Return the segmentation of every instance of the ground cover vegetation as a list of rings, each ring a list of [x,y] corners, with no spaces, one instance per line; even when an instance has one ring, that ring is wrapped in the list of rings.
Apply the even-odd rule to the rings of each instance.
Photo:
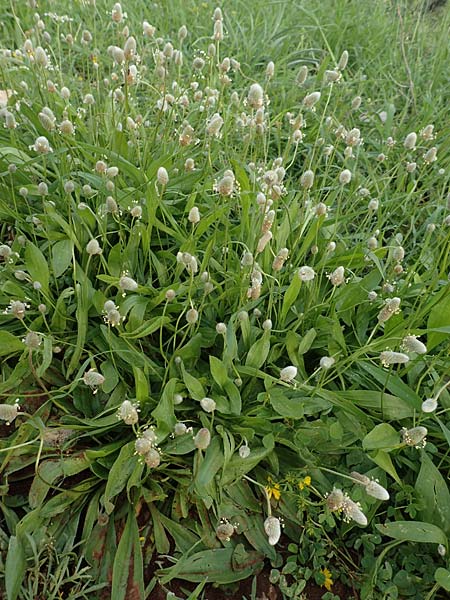
[[[246,599],[258,597],[257,575],[264,566],[280,598],[304,598],[311,581],[330,599],[337,598],[337,581],[346,586],[346,598],[444,598],[449,591],[448,538],[450,531],[449,453],[450,217],[449,194],[450,152],[448,52],[449,8],[432,12],[424,2],[224,2],[184,2],[26,1],[2,1],[0,30],[0,325],[0,592],[7,600],[45,598],[153,598],[162,591],[169,597],[207,598],[210,583],[220,586],[224,598],[240,580],[253,581]]]

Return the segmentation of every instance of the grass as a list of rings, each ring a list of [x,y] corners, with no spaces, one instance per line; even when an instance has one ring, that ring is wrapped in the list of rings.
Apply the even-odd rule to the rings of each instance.
[[[265,564],[284,598],[302,598],[308,582],[320,584],[330,599],[338,579],[359,598],[443,598],[450,588],[447,553],[450,525],[448,477],[449,407],[450,264],[448,77],[448,6],[430,12],[421,2],[319,2],[225,3],[222,17],[210,2],[132,3],[123,19],[111,19],[112,3],[43,1],[38,9],[21,2],[2,3],[0,75],[5,96],[0,133],[0,297],[1,313],[0,448],[0,586],[9,598],[151,598],[158,588],[169,591],[174,578],[199,585],[188,597],[201,598],[207,581],[227,587],[252,576]]]

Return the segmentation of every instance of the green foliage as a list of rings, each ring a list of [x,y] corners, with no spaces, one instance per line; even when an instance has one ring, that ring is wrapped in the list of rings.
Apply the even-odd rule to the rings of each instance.
[[[449,9],[442,9],[439,20],[418,3],[354,2],[274,3],[231,1],[223,8],[223,38],[217,10],[213,35],[210,3],[187,1],[131,3],[122,19],[105,0],[70,5],[42,0],[38,16],[32,2],[12,2],[0,10],[2,105],[0,109],[0,372],[0,585],[9,600],[39,598],[146,598],[178,578],[198,585],[188,598],[200,598],[207,582],[226,586],[253,576],[270,563],[272,579],[286,598],[302,598],[310,582],[325,588],[325,598],[336,598],[332,582],[339,580],[363,598],[434,598],[449,591],[450,494],[447,480],[450,433],[449,411],[450,261],[448,83],[447,78]]]

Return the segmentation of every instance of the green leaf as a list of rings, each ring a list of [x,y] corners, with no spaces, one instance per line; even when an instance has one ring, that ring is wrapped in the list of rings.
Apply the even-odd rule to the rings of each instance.
[[[295,272],[292,279],[290,284],[284,294],[282,307],[280,315],[280,325],[283,326],[290,308],[297,298],[299,294],[301,288],[302,282],[297,272]]]
[[[178,380],[176,378],[172,378],[166,385],[160,399],[157,407],[153,410],[152,415],[157,421],[158,432],[165,436],[166,435],[173,431],[173,428],[177,420],[174,411],[174,406],[173,401],[176,385]]]
[[[166,583],[174,577],[193,582],[200,582],[206,579],[217,584],[227,584],[247,578],[257,571],[261,569],[263,565],[263,555],[257,552],[248,552],[248,558],[246,562],[239,565],[239,570],[234,570],[232,560],[234,549],[232,546],[228,548],[214,549],[202,551],[186,558],[180,558],[179,563],[172,569],[163,569],[157,572],[158,576],[162,575],[161,583]]]
[[[379,450],[376,454],[370,456],[370,459],[392,477],[399,484],[401,484],[401,480],[397,473],[395,467],[389,454],[383,450]]]
[[[53,359],[53,349],[52,338],[49,336],[45,336],[43,341],[42,356],[42,362],[36,370],[38,377],[42,377],[45,373],[51,364]]]
[[[224,463],[224,457],[219,438],[215,435],[205,453],[205,455],[196,474],[194,480],[195,489],[200,496],[206,495],[206,488],[212,481],[214,477]]]
[[[241,478],[245,474],[254,468],[272,451],[273,446],[268,448],[262,447],[252,448],[250,455],[246,458],[242,458],[238,455],[235,455],[229,462],[226,469],[222,474],[221,485],[225,486],[235,482]]]
[[[112,504],[110,500],[120,493],[125,487],[129,478],[134,470],[137,458],[134,454],[135,447],[134,440],[124,445],[112,467],[106,485],[104,497],[104,502],[106,513],[111,514],[114,509],[114,504]]]
[[[144,598],[143,560],[139,535],[139,530],[133,508],[130,507],[126,524],[119,542],[113,565],[111,596],[111,600],[124,600],[127,598]]]
[[[26,567],[26,557],[21,536],[11,536],[9,540],[8,550],[5,563],[5,583],[7,600],[17,600],[25,575]]]
[[[133,339],[139,339],[150,335],[156,331],[160,329],[170,322],[170,318],[166,316],[160,316],[152,319],[143,323],[138,328],[131,332],[124,332],[120,334],[122,338]]]
[[[420,411],[422,400],[418,394],[411,388],[398,376],[392,372],[387,372],[380,367],[366,362],[361,362],[360,364],[361,368],[368,372],[370,376],[380,383],[384,388],[388,390],[394,395],[402,399],[414,409]]]
[[[54,277],[58,278],[65,272],[72,262],[74,245],[72,241],[68,239],[64,239],[57,242],[52,246],[52,266]]]
[[[377,425],[366,435],[362,441],[362,443],[364,450],[385,449],[391,449],[397,447],[400,443],[400,437],[398,432],[390,425],[386,423],[382,423]]]
[[[270,344],[271,330],[264,330],[263,334],[251,347],[248,352],[245,363],[245,366],[260,369],[266,360],[270,350]]]
[[[269,395],[270,403],[275,411],[280,415],[287,418],[298,419],[303,418],[304,414],[303,397],[293,398],[288,398],[280,389],[275,388],[269,391]]]
[[[376,524],[376,528],[384,535],[398,540],[415,542],[420,543],[427,543],[442,544],[447,547],[447,538],[443,531],[435,525],[419,521],[399,521],[391,523]]]
[[[40,249],[32,243],[28,241],[25,251],[25,260],[29,274],[34,282],[38,282],[41,284],[43,292],[47,294],[49,293],[49,270],[47,261]]]
[[[447,285],[447,289],[439,302],[433,306],[428,316],[427,329],[431,330],[450,326],[450,292]],[[427,338],[427,347],[429,352],[432,349],[448,337],[448,333],[433,331],[429,331]]]
[[[149,398],[149,387],[148,380],[144,373],[139,367],[133,366],[133,371],[135,382],[135,394],[137,402],[142,403],[146,402]]]
[[[434,576],[437,583],[446,590],[450,592],[450,571],[444,568],[440,567],[435,571],[435,572]]]
[[[193,399],[199,401],[206,397],[206,392],[203,386],[200,381],[191,375],[185,370],[184,365],[181,366],[182,370],[183,380],[190,394]]]
[[[0,331],[0,356],[4,356],[18,352],[23,351],[25,347],[23,342],[18,338],[12,334],[7,331]]]
[[[224,388],[229,379],[226,367],[221,360],[214,356],[210,355],[209,359],[210,365],[211,374],[216,383],[221,387]]]
[[[424,508],[419,513],[420,518],[427,521],[435,524],[449,535],[450,533],[450,493],[447,484],[439,470],[434,464],[426,452],[421,452],[421,467],[416,481],[415,488],[418,495],[422,500]]]

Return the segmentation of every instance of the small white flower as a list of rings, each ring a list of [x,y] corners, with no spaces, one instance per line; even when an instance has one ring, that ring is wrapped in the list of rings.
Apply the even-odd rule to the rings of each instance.
[[[246,443],[239,448],[239,456],[244,459],[249,457],[247,456],[249,456],[251,452],[250,448]]]
[[[437,408],[438,404],[438,402],[436,398],[427,398],[427,399],[423,401],[421,406],[421,410],[426,413],[430,413],[434,412]]]
[[[304,98],[303,103],[307,108],[313,108],[316,103],[320,100],[321,94],[320,92],[313,92],[309,94]]]
[[[105,377],[96,371],[96,370],[92,368],[84,374],[83,377],[83,382],[88,386],[92,388],[96,388],[102,385],[105,381]]]
[[[134,280],[131,278],[127,276],[122,276],[119,280],[119,287],[123,290],[130,291],[134,291],[138,289],[138,283]]]
[[[210,432],[207,428],[203,428],[198,431],[198,432],[194,438],[194,443],[197,449],[204,450],[206,450],[210,444],[211,440],[211,436]]]
[[[342,507],[344,514],[344,520],[353,520],[357,523],[363,526],[366,526],[368,522],[366,517],[362,511],[359,504],[350,499],[348,496],[345,496],[344,503]]]
[[[338,286],[345,282],[345,271],[343,266],[338,266],[328,277],[330,281],[334,286]]]
[[[380,353],[380,360],[383,366],[387,367],[394,364],[404,364],[409,362],[409,357],[405,354],[397,352],[389,351],[384,351]]]
[[[138,454],[142,456],[146,455],[152,448],[153,446],[151,442],[151,441],[144,437],[141,437],[136,439],[135,444],[135,450],[136,454]]]
[[[200,404],[202,408],[205,412],[209,413],[213,412],[216,408],[216,403],[213,399],[206,397],[202,399],[201,398]]]
[[[340,173],[339,178],[339,182],[343,185],[349,184],[352,178],[352,174],[350,170],[349,169],[345,169]]]
[[[280,377],[281,381],[283,381],[289,383],[294,380],[297,375],[298,370],[297,367],[291,365],[284,368],[280,371]]]
[[[151,448],[147,453],[144,458],[145,462],[150,468],[154,468],[158,467],[161,461],[161,456],[159,451],[155,448]]]
[[[328,356],[325,356],[320,359],[320,367],[325,370],[330,368],[334,365],[335,361],[336,360],[332,357]]]
[[[53,152],[53,150],[50,146],[48,139],[44,136],[39,136],[35,141],[33,145],[29,148],[41,154],[47,154],[51,152]]]
[[[280,520],[277,518],[272,516],[268,516],[264,523],[264,529],[268,537],[269,545],[276,545],[280,539],[281,533],[281,527]]]
[[[379,500],[385,501],[389,499],[389,495],[388,491],[375,480],[371,480],[365,487],[366,493],[371,496]]]
[[[102,250],[97,240],[95,239],[91,239],[86,246],[86,251],[90,256],[102,254]]]
[[[6,424],[9,425],[14,421],[18,414],[20,407],[18,403],[18,398],[14,404],[0,404],[0,419],[6,421]]]
[[[188,219],[192,224],[197,224],[200,220],[200,214],[199,210],[197,206],[195,206],[191,208],[189,212]]]
[[[157,180],[160,185],[165,186],[169,183],[169,178],[167,170],[163,167],[159,167],[157,173]]]
[[[311,267],[307,266],[303,266],[297,271],[298,275],[301,280],[301,281],[306,282],[313,280],[315,276],[315,272]]]
[[[252,108],[257,109],[263,106],[264,102],[264,92],[262,87],[257,83],[253,83],[250,87],[247,99],[249,104]]]
[[[402,339],[402,347],[408,352],[420,354],[427,354],[427,348],[425,344],[424,344],[413,335],[409,335]]]
[[[425,447],[426,443],[426,436],[428,432],[427,428],[422,426],[418,426],[410,429],[402,428],[401,432],[402,434],[403,442],[407,445],[412,446],[416,448],[421,448]]]
[[[128,400],[122,401],[122,403],[117,412],[117,417],[121,420],[123,420],[125,424],[129,425],[133,425],[138,423],[139,418],[137,405]]]

